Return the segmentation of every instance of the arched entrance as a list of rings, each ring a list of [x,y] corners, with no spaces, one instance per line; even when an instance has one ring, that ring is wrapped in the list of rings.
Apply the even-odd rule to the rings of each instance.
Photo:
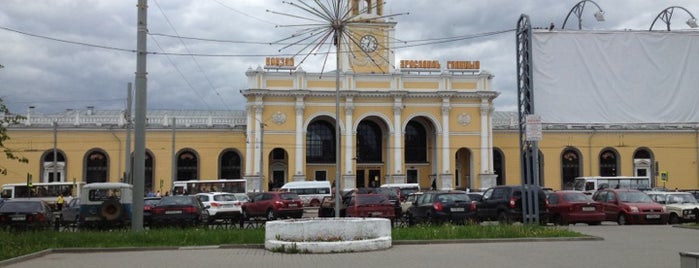
[[[272,190],[280,188],[288,181],[288,153],[284,149],[280,148],[274,148],[270,154],[268,161],[270,164],[269,169],[269,174],[268,189]]]
[[[472,169],[473,162],[471,150],[468,148],[461,148],[456,152],[454,162],[455,160],[454,189],[474,189],[475,187],[472,178],[473,178],[472,174],[473,167]]]

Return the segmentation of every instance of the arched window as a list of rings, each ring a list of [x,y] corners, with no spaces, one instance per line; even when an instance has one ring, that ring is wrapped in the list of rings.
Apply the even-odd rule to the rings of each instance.
[[[222,179],[241,179],[241,157],[237,152],[232,150],[228,150],[221,155],[219,165],[220,169],[219,178]]]
[[[84,181],[87,183],[102,182],[108,182],[109,167],[108,162],[108,157],[104,152],[95,150],[95,151],[89,151],[85,160],[85,177]]]
[[[153,162],[153,158],[152,154],[148,151],[146,151],[145,154],[145,170],[144,185],[145,189],[154,189],[154,182],[153,169],[154,171]]]
[[[564,150],[561,156],[561,175],[561,188],[565,190],[572,190],[574,186],[574,179],[580,176],[581,164],[580,154],[575,148],[569,148]]]
[[[145,171],[144,178],[144,184],[145,190],[154,190],[154,162],[152,153],[146,149],[144,160],[145,160],[144,173]],[[133,172],[134,162],[134,157],[132,153],[131,158],[131,172]],[[125,178],[129,183],[133,183],[133,174],[131,174],[129,178]]]
[[[186,150],[179,153],[177,157],[177,175],[176,180],[180,181],[185,180],[198,180],[198,159],[195,153],[188,150]]]
[[[380,127],[376,123],[364,120],[358,125],[357,132],[357,141],[356,148],[357,152],[356,159],[358,163],[378,163],[382,162],[382,133]]]
[[[333,125],[326,121],[319,121],[321,120],[309,124],[306,139],[306,161],[309,163],[335,163],[336,159],[335,129]]]
[[[610,149],[605,149],[600,153],[599,160],[600,172],[600,176],[618,176],[617,169],[618,171],[618,155],[614,150]]]
[[[62,182],[66,181],[65,177],[66,167],[66,163],[65,156],[62,151],[56,149],[56,160],[54,163],[54,150],[47,150],[42,158],[43,162],[41,166],[41,182]]]
[[[412,121],[407,124],[405,134],[404,146],[405,150],[404,154],[405,162],[408,163],[427,163],[427,140],[425,127],[421,124],[414,121]]]

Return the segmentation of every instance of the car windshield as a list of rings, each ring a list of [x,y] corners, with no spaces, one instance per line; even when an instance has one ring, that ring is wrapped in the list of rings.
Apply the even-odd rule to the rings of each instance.
[[[589,196],[582,193],[576,193],[578,192],[574,193],[567,193],[563,194],[563,198],[565,201],[572,202],[591,202],[593,201]]]
[[[214,195],[214,201],[235,201],[237,200],[235,196],[232,194],[221,194],[219,195]]]
[[[152,206],[157,205],[160,201],[160,199],[145,199],[144,201],[144,205],[147,205]]]
[[[170,197],[165,197],[161,199],[161,200],[158,204],[158,206],[177,205],[193,205],[194,203],[193,201],[194,199],[188,196],[168,196]]]
[[[237,199],[238,200],[244,202],[249,202],[250,200],[249,196],[248,196],[245,194],[234,194],[234,195]]]
[[[692,194],[686,193],[688,194],[668,194],[666,198],[667,205],[668,204],[676,204],[674,203],[682,204],[687,203],[694,204],[698,203],[697,201]]]
[[[621,191],[617,193],[619,193],[619,197],[620,201],[628,203],[653,203],[652,199],[646,194],[642,192],[632,191]]]
[[[441,194],[437,197],[437,201],[444,204],[451,204],[459,202],[470,202],[471,200],[468,195],[464,194],[456,193],[450,193],[446,194]]]
[[[361,205],[380,204],[390,204],[389,200],[384,196],[379,194],[359,194],[357,196],[356,195],[357,205]]]
[[[0,213],[7,212],[32,212],[41,211],[42,206],[40,202],[4,202],[2,206],[0,206]]]
[[[299,197],[296,193],[292,193],[288,192],[290,193],[283,193],[279,195],[279,198],[283,200],[295,200],[299,199]]]

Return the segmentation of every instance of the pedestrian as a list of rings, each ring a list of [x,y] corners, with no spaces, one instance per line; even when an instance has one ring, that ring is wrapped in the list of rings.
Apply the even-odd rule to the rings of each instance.
[[[58,194],[60,195],[58,196],[56,204],[57,204],[57,210],[62,210],[63,202],[64,204],[64,199],[62,194]]]

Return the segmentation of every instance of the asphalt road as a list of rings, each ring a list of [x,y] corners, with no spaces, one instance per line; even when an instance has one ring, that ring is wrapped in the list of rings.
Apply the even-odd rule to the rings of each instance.
[[[588,267],[680,267],[680,259],[679,252],[699,252],[699,230],[673,227],[668,225],[633,226],[620,226],[606,222],[600,226],[575,225],[568,228],[590,235],[603,238],[603,240],[586,241],[508,242],[404,245],[394,245],[391,249],[371,252],[327,254],[291,254],[275,253],[259,248],[222,248],[218,247],[105,252],[52,253],[13,264],[6,267],[40,267],[63,268],[92,267],[109,268],[138,267],[336,267],[502,267],[563,267],[567,268]]]

